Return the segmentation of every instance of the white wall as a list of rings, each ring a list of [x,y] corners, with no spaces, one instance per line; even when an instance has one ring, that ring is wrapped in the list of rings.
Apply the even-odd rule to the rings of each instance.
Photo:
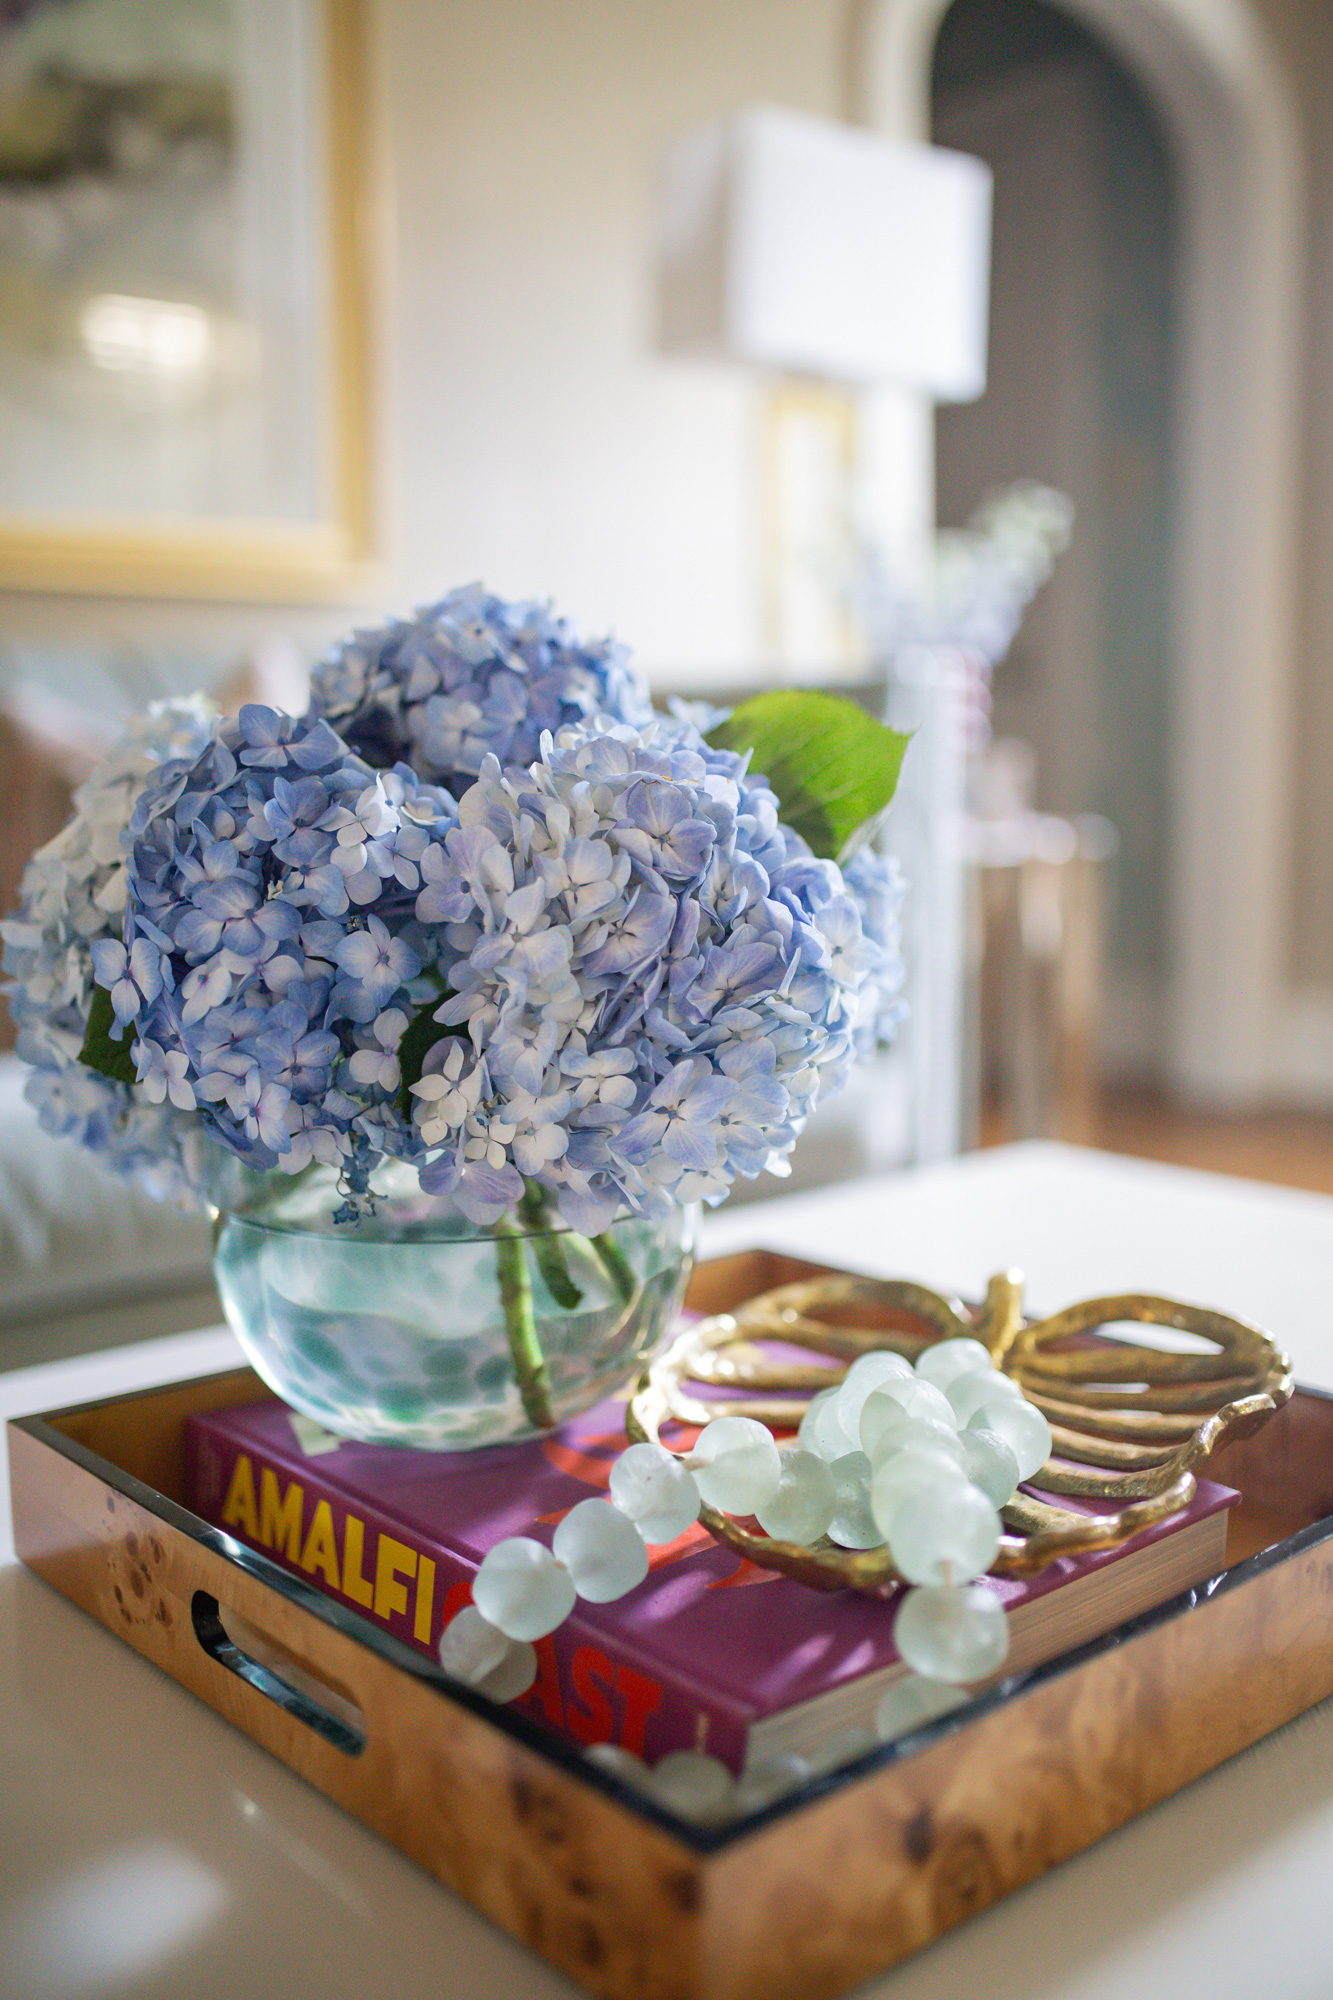
[[[506,592],[550,591],[589,624],[614,624],[654,670],[692,677],[754,668],[759,648],[757,386],[730,369],[660,359],[653,354],[652,203],[655,161],[673,133],[755,99],[838,113],[844,7],[836,0],[462,0],[392,0],[383,13],[399,240],[393,342],[396,533],[403,593],[412,598],[476,573]]]

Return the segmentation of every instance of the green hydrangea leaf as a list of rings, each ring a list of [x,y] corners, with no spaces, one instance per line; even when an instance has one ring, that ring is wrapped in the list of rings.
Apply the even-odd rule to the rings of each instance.
[[[85,1066],[119,1084],[131,1085],[138,1080],[133,1051],[137,1037],[132,1025],[126,1027],[122,1039],[114,1038],[112,1031],[116,1024],[110,992],[101,986],[94,986],[89,1018],[79,1058]]]
[[[774,690],[750,698],[708,734],[711,745],[751,754],[751,770],[764,775],[780,802],[782,820],[805,839],[818,857],[838,860],[856,835],[879,818],[893,798],[909,736],[882,724],[847,698],[820,691]]]

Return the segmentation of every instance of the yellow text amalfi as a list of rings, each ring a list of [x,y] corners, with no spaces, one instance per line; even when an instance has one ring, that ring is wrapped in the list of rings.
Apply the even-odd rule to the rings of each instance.
[[[250,1455],[241,1452],[233,1466],[221,1515],[222,1524],[290,1561],[312,1576],[318,1574],[329,1586],[384,1621],[411,1614],[413,1638],[428,1646],[434,1634],[436,1563],[385,1532],[376,1533],[373,1551],[366,1551],[366,1522],[349,1511],[345,1516],[341,1557],[330,1500],[319,1498],[306,1520],[306,1495],[301,1483],[291,1480],[283,1487],[273,1468],[260,1464],[258,1494]]]
[[[236,1528],[239,1532],[255,1540],[259,1538],[258,1519],[252,1468],[249,1456],[243,1453],[237,1457],[232,1473],[222,1511],[221,1519],[224,1526]]]
[[[277,1477],[272,1469],[266,1466],[261,1469],[259,1540],[296,1563],[300,1562],[302,1547],[303,1488],[295,1481],[290,1482],[280,1498]]]
[[[309,1574],[320,1572],[334,1590],[341,1589],[334,1529],[329,1501],[321,1499],[315,1507],[300,1558],[300,1566]]]
[[[357,1517],[349,1513],[344,1521],[343,1592],[355,1602],[368,1609],[374,1605],[374,1590],[363,1574],[364,1552],[364,1523]]]
[[[405,1585],[399,1578],[414,1578],[417,1565],[417,1553],[381,1531],[377,1547],[374,1611],[377,1617],[387,1618],[396,1612],[405,1614],[409,1608]]]

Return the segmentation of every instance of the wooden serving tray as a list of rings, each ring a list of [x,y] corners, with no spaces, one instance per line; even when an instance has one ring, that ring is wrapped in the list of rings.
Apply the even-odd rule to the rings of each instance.
[[[624,2000],[792,2000],[843,1993],[1092,1842],[1333,1692],[1333,1397],[1301,1390],[1263,1431],[1222,1451],[1208,1469],[1244,1495],[1231,1513],[1224,1573],[1075,1652],[1003,1684],[950,1715],[721,1830],[701,1831],[658,1809],[524,1718],[450,1683],[421,1656],[195,1516],[183,1505],[185,1416],[266,1394],[255,1374],[240,1371],[9,1423],[15,1545],[30,1567],[330,1797],[591,1992]],[[688,1303],[713,1312],[820,1267],[757,1251],[700,1267]]]

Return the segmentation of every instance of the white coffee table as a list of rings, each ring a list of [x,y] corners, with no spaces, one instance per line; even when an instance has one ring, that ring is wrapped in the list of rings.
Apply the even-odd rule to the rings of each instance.
[[[323,2000],[570,1996],[574,1990],[11,1560],[0,1568],[0,1999],[211,2000],[211,1996]],[[1333,1993],[1333,1702],[1314,1711],[868,1987],[864,1994],[903,2000],[1327,2000]],[[1103,1291],[1162,1290],[1216,1304],[1270,1326],[1291,1350],[1301,1380],[1333,1388],[1333,1200],[1057,1147],[1013,1147],[925,1171],[750,1207],[708,1221],[704,1250],[715,1254],[757,1243],[975,1294],[993,1270],[1021,1265],[1039,1311]],[[58,1405],[230,1365],[236,1350],[216,1329],[0,1377],[0,1416]]]

